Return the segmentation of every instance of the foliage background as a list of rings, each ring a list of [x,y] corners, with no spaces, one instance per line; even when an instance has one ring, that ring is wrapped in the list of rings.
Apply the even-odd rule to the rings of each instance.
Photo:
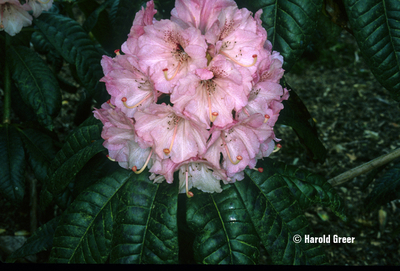
[[[16,142],[11,144],[20,151],[23,143],[27,154],[19,163],[19,174],[25,176],[27,181],[25,197],[17,193],[19,206],[15,207],[6,199],[1,200],[7,211],[3,212],[0,227],[7,230],[2,234],[9,234],[20,226],[26,229],[28,205],[35,209],[35,201],[27,196],[33,190],[27,185],[39,180],[37,187],[40,192],[40,209],[38,223],[42,227],[30,238],[30,242],[8,259],[13,261],[36,250],[39,261],[61,261],[65,254],[61,247],[75,244],[71,235],[80,233],[61,226],[56,231],[67,233],[65,240],[58,238],[50,256],[54,232],[62,214],[64,226],[78,224],[88,233],[85,242],[68,261],[87,262],[122,261],[154,262],[153,252],[161,247],[174,252],[177,237],[180,245],[179,262],[225,263],[218,258],[207,258],[209,248],[216,255],[227,252],[219,246],[228,244],[231,263],[259,262],[264,263],[304,263],[397,264],[399,220],[395,202],[385,203],[397,197],[388,193],[388,180],[396,192],[399,180],[396,162],[388,172],[381,169],[333,191],[326,186],[314,200],[300,200],[304,194],[298,194],[295,206],[307,212],[294,226],[310,224],[316,235],[333,234],[356,236],[357,245],[330,245],[316,250],[317,254],[308,258],[298,254],[298,247],[288,249],[289,254],[282,257],[283,248],[272,246],[268,238],[280,239],[275,233],[261,237],[267,230],[255,213],[251,214],[251,224],[236,192],[250,191],[244,182],[225,187],[224,194],[211,197],[196,191],[197,197],[191,201],[181,198],[168,199],[174,192],[174,186],[157,187],[146,182],[144,174],[137,178],[118,169],[104,157],[99,134],[101,128],[91,119],[86,120],[91,113],[93,97],[99,104],[108,98],[97,79],[103,76],[98,64],[99,55],[109,54],[125,40],[135,13],[142,2],[110,1],[105,2],[85,1],[63,1],[57,4],[59,11],[77,20],[81,26],[63,16],[44,15],[34,22],[39,31],[22,33],[13,42],[13,59],[14,81],[22,98],[13,96],[13,123],[23,123],[16,129],[10,126]],[[370,56],[365,64],[360,51],[368,56],[363,43],[358,47],[351,36],[345,34],[333,21],[350,31],[358,30],[343,18],[344,8],[331,1],[277,1],[252,1],[247,7],[253,10],[263,7],[266,15],[276,2],[279,11],[293,11],[276,16],[277,28],[269,31],[278,51],[288,55],[285,68],[288,72],[286,81],[293,89],[290,102],[276,130],[283,140],[284,150],[273,156],[274,160],[305,169],[289,176],[296,169],[267,159],[265,163],[277,169],[260,174],[274,184],[274,176],[286,176],[284,190],[288,188],[297,193],[293,185],[305,176],[312,176],[313,185],[322,184],[327,180],[309,173],[314,172],[330,178],[347,169],[398,147],[398,104],[389,98],[389,93],[397,100],[396,84],[389,85],[390,93],[377,83],[376,77],[387,86],[385,74],[376,69]],[[164,197],[160,194],[152,220],[172,221],[164,216],[179,217],[181,222],[176,230],[171,223],[164,232],[157,224],[148,226],[152,230],[161,231],[165,239],[160,247],[150,238],[141,250],[150,248],[151,253],[135,257],[118,243],[140,232],[140,222],[129,216],[135,205],[128,191],[146,191],[140,198],[141,204],[152,198],[152,193],[168,193]],[[25,76],[19,69],[18,60],[37,63],[38,55],[26,51],[29,39],[56,76],[42,81],[56,83],[63,89],[60,95],[43,95],[54,99],[31,97],[36,92],[20,83]],[[227,198],[236,210],[230,215],[228,205],[222,214],[242,219],[245,226],[239,227],[231,224],[221,225],[225,234],[237,234],[232,240],[224,243],[215,235],[206,235],[201,231],[209,226],[204,219],[198,218],[189,210],[201,210],[200,205],[211,198],[214,204],[224,204]],[[106,192],[122,187],[127,179],[136,181],[126,182],[122,195],[111,197],[95,221],[88,220],[87,209],[91,201],[101,202],[101,199],[80,192],[93,183],[92,190]],[[303,9],[310,11],[308,4],[313,5],[318,12],[301,27],[294,27],[291,37],[282,35],[285,24],[291,26],[305,17],[297,17]],[[374,179],[385,180],[377,197],[367,196],[375,185],[368,186]],[[343,201],[350,210],[345,224],[327,206],[343,215]],[[164,262],[176,261],[176,253],[158,252]],[[245,241],[246,245],[238,245],[246,257],[235,255],[235,242]],[[364,1],[371,10],[377,9],[383,1]],[[43,102],[32,109],[36,112],[29,112],[22,102],[32,105],[34,100]],[[39,78],[51,77],[52,73],[35,68]],[[221,232],[221,226],[213,223],[207,234]],[[35,215],[30,214],[31,232],[36,229]],[[293,99],[297,93],[310,112]],[[168,8],[159,9],[160,16],[168,17]],[[253,237],[240,240],[243,229]],[[394,56],[398,55],[398,44],[393,41]],[[279,201],[285,200],[281,193],[271,199]],[[103,33],[114,33],[115,39],[110,39]],[[332,191],[329,200],[320,195]],[[344,1],[349,6],[358,5],[353,1]],[[42,149],[39,156],[37,146],[51,146]],[[322,251],[328,251],[327,259],[323,260]],[[205,212],[203,217],[221,214]],[[132,227],[123,227],[125,218]],[[38,87],[44,92],[53,87]],[[397,6],[389,6],[385,9],[397,10]],[[362,28],[356,39],[362,40]],[[394,29],[398,29],[398,21],[394,20]],[[371,66],[376,78],[367,70]],[[166,7],[174,1],[163,1]],[[342,200],[337,198],[335,191],[342,195]],[[200,247],[205,242],[211,242],[207,247]],[[263,239],[260,247],[257,235]],[[251,195],[247,204],[257,196]],[[84,121],[82,128],[74,129]],[[183,205],[188,210],[186,214],[182,210]],[[314,139],[320,137],[322,144]],[[53,142],[54,146],[42,143]],[[291,240],[285,240],[292,247]],[[117,211],[117,216],[110,218]],[[114,222],[116,226],[110,231]]]

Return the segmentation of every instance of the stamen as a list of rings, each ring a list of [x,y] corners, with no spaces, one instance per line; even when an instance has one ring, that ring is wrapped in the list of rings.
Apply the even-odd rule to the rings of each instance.
[[[255,170],[261,173],[263,172],[263,168],[261,167],[257,168],[253,168],[253,170]]]
[[[133,166],[132,169],[133,172],[137,174],[138,174],[142,173],[147,166],[149,162],[151,156],[153,152],[153,149],[152,149],[148,156],[146,161],[143,167],[138,171],[137,170],[137,166]]]
[[[115,159],[112,158],[108,155],[106,155],[107,158],[112,161],[115,162]]]
[[[250,115],[245,107],[244,109],[243,107],[243,112],[244,110],[245,114],[247,114],[247,116],[251,116]]]
[[[194,196],[193,192],[189,191],[188,188],[188,166],[186,166],[186,178],[185,182],[186,188],[186,194],[188,198],[190,198]]]
[[[116,49],[115,51],[114,49],[114,53],[117,55],[120,55],[120,49]]]
[[[278,143],[276,146],[276,147],[273,151],[273,153],[278,152],[282,147],[282,145]]]
[[[255,65],[257,61],[257,55],[255,54],[251,57],[253,57],[253,63],[248,65],[242,64],[237,61],[231,57],[221,50],[220,53],[225,56],[231,60],[235,63],[243,67],[250,67]]]
[[[264,123],[266,123],[270,118],[271,117],[267,114],[265,114],[264,118],[265,116]]]
[[[218,113],[216,112],[212,112],[211,108],[211,104],[210,91],[208,94],[208,99],[209,113],[209,117],[211,122],[214,122],[218,115]]]
[[[127,99],[128,98],[124,97],[120,100],[122,101],[124,106],[127,108],[132,109],[140,105],[151,96],[152,93],[149,93],[146,97],[136,104],[132,106],[128,106],[126,103]]]
[[[181,63],[180,61],[175,71],[174,75],[170,78],[168,78],[168,73],[167,75],[168,69],[168,68],[163,69],[164,75],[166,80],[169,81],[173,79],[177,74],[179,70]]]
[[[238,159],[234,162],[231,157],[230,154],[229,150],[225,141],[223,138],[224,137],[221,137],[223,141],[225,149],[227,153],[228,157],[232,164],[236,165],[237,164],[243,159],[242,156],[239,155],[235,158]]]
[[[173,135],[171,143],[169,149],[167,148],[163,149],[163,152],[167,155],[169,155],[171,152],[175,138],[176,137],[177,129],[180,119],[179,117],[177,121],[178,122],[176,122]]]
[[[115,106],[112,104],[111,103],[110,99],[109,101],[108,99],[107,103],[111,108],[115,109]]]

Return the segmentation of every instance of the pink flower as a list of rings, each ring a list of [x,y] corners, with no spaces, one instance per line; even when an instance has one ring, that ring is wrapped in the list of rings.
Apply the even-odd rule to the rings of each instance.
[[[189,74],[184,78],[180,80],[177,89],[171,94],[171,101],[177,109],[192,118],[203,123],[209,128],[211,122],[215,125],[223,127],[233,122],[232,110],[238,111],[247,104],[247,96],[250,90],[252,77],[248,71],[244,70],[240,71],[234,67],[232,63],[228,61],[222,55],[217,55],[211,62],[208,69],[197,69],[194,74]]]
[[[132,118],[138,108],[144,108],[157,101],[158,93],[154,88],[154,85],[148,75],[140,70],[140,68],[136,58],[129,55],[118,55],[113,59],[107,56],[104,56],[101,62],[105,75],[100,81],[105,82],[107,90],[111,97],[110,102],[117,107],[129,117]]]
[[[105,75],[102,79],[111,97],[110,102],[94,113],[104,124],[102,136],[105,140],[104,146],[109,149],[110,157],[138,174],[149,167],[150,180],[157,183],[174,181],[174,173],[179,171],[179,190],[190,197],[194,194],[188,190],[193,187],[209,193],[222,192],[221,181],[226,184],[244,179],[243,170],[247,167],[254,169],[258,159],[269,156],[275,149],[276,138],[273,128],[283,107],[282,101],[288,98],[288,91],[278,83],[283,75],[283,58],[278,52],[272,52],[272,45],[267,39],[267,32],[262,26],[262,9],[254,15],[247,9],[239,9],[233,0],[176,0],[176,6],[171,13],[171,20],[154,20],[155,11],[153,1],[148,2],[146,7],[137,13],[127,40],[121,47],[125,54],[112,58],[104,56],[101,62]]]
[[[195,157],[204,153],[206,149],[206,141],[209,136],[209,133],[204,126],[188,119],[184,116],[175,111],[173,107],[163,104],[153,104],[144,111],[137,111],[134,116],[136,122],[135,126],[137,134],[145,142],[154,149],[155,153],[162,159],[170,158],[174,163],[180,163],[192,157]]]
[[[136,15],[131,28],[127,41],[123,43],[121,47],[122,51],[126,54],[136,55],[138,50],[137,42],[139,37],[144,34],[144,26],[153,24],[154,16],[157,12],[154,8],[154,1],[149,1],[146,5],[146,9],[142,8]]]
[[[4,30],[7,33],[12,36],[15,35],[21,31],[22,27],[28,26],[32,24],[32,16],[26,11],[30,9],[30,6],[26,4],[23,5],[22,6],[18,0],[0,0],[0,31]]]
[[[43,2],[40,0],[27,0],[27,4],[30,6],[30,10],[32,10],[33,14],[34,17],[36,18],[41,15],[41,14],[43,11],[47,11],[52,7],[53,1],[54,0],[47,0]]]
[[[101,120],[104,126],[101,135],[104,140],[103,146],[108,149],[110,158],[118,162],[121,167],[131,169],[134,167],[140,168],[144,166],[150,153],[150,148],[142,149],[137,142],[134,127],[133,120],[129,118],[118,108],[112,108],[107,103],[103,104],[101,109],[95,109],[94,115],[97,119]]]
[[[203,157],[218,169],[220,166],[220,154],[222,154],[223,158],[221,165],[223,169],[225,169],[228,177],[232,177],[238,172],[242,171],[248,166],[254,169],[256,162],[255,158],[259,151],[260,143],[266,140],[272,133],[272,129],[266,126],[262,127],[265,118],[260,114],[255,114],[239,122],[236,122],[222,130],[218,129],[212,129],[212,136],[207,146],[208,148],[206,153]]]
[[[143,70],[150,69],[151,77],[155,84],[156,89],[164,93],[171,93],[177,81],[196,69],[205,67],[207,63],[206,55],[207,45],[204,38],[198,29],[191,27],[183,29],[177,24],[167,20],[155,21],[154,24],[144,27],[145,33],[139,38],[138,43],[140,49],[138,55],[139,62]]]
[[[258,22],[252,17],[252,13],[246,9],[239,9],[236,7],[227,7],[221,11],[217,20],[205,35],[207,42],[213,45],[209,51],[212,57],[213,56],[220,53],[237,65],[251,68],[252,74],[255,70],[255,64],[265,41],[264,33],[260,33]]]
[[[199,29],[204,35],[212,25],[213,25],[221,11],[223,9],[230,6],[236,7],[237,6],[235,2],[231,0],[206,0],[202,1],[196,0],[177,0],[175,3],[176,7],[171,11],[171,20],[179,24],[184,28],[191,26]]]

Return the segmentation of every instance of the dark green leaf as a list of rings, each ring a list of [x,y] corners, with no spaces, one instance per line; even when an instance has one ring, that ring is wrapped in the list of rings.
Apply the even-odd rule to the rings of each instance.
[[[113,2],[113,0],[109,0],[100,5],[88,16],[83,25],[83,29],[87,32],[90,32],[95,26],[99,18],[101,12],[109,5]]]
[[[53,242],[53,236],[56,228],[60,220],[61,216],[60,216],[51,220],[42,226],[33,233],[28,239],[24,245],[15,251],[8,257],[7,262],[13,262],[19,258],[23,258],[27,256],[36,254],[42,251],[50,250],[52,246]]]
[[[61,150],[56,155],[51,165],[51,169],[48,175],[47,184],[48,190],[55,195],[62,192],[84,165],[96,154],[104,150],[102,145],[103,141],[101,138],[101,134],[102,126],[101,122],[93,118],[90,118],[74,131],[67,139]]]
[[[373,74],[382,85],[390,91],[391,95],[396,101],[400,101],[400,6],[398,0],[365,0],[361,1],[355,0],[344,0],[349,21],[360,49]]]
[[[384,205],[389,202],[396,199],[400,199],[400,163],[397,163],[392,167],[380,178],[375,181],[373,189],[365,200],[366,210],[370,211],[374,208]]]
[[[53,241],[53,246],[50,257],[50,262],[57,263],[104,263],[107,259],[110,252],[114,217],[117,215],[116,210],[119,199],[118,195],[125,183],[135,182],[135,174],[131,171],[120,169],[109,176],[105,177],[83,191],[72,203],[63,214],[61,220],[56,229]]]
[[[274,264],[321,264],[326,262],[326,257],[321,247],[317,244],[305,244],[303,240],[300,244],[293,242],[293,236],[297,234],[303,237],[307,234],[312,235],[312,230],[308,224],[307,220],[294,196],[289,189],[287,184],[276,170],[269,163],[263,164],[264,172],[262,173],[250,169],[245,170],[245,179],[234,184],[238,191],[240,196],[263,243]]]
[[[290,91],[290,95],[288,100],[283,101],[284,109],[280,113],[277,123],[282,124],[289,126],[294,130],[298,137],[300,141],[306,149],[311,159],[321,162],[325,160],[327,151],[320,140],[319,141],[318,134],[316,124],[314,120],[301,100],[297,95],[294,89],[285,82],[285,80],[282,80],[282,85]]]
[[[155,16],[158,20],[165,19],[169,19],[171,16],[171,10],[174,8],[175,4],[175,0],[155,0],[154,2],[156,11],[158,12],[155,15]]]
[[[119,0],[118,5],[113,22],[115,37],[115,48],[119,48],[126,40],[131,28],[136,14],[147,1],[143,1],[141,0],[137,1],[125,0]]]
[[[21,203],[24,196],[25,186],[25,181],[24,177],[25,169],[25,155],[20,134],[14,126],[7,124],[3,124],[0,128],[0,192],[1,196],[12,202],[19,204]]]
[[[98,49],[85,31],[76,21],[64,16],[56,14],[44,13],[41,16],[34,20],[36,25],[41,31],[47,39],[68,63],[75,65],[78,77],[87,91],[90,97],[99,98],[105,91],[105,85],[100,83],[99,81],[103,76],[103,72],[100,63],[102,56]]]
[[[284,179],[293,195],[294,195],[299,204],[301,209],[304,210],[315,204],[319,204],[331,208],[335,214],[345,221],[347,221],[344,202],[336,192],[334,188],[330,185],[324,177],[296,167],[272,160],[267,158],[263,166],[272,167],[276,170],[279,175]]]
[[[13,64],[12,67],[12,77],[16,84],[25,103],[32,107],[36,114],[39,122],[47,128],[51,130],[53,129],[52,117],[55,117],[59,112],[61,108],[61,93],[56,79],[52,72],[48,67],[36,53],[28,48],[21,46],[10,47],[11,56]]]
[[[249,214],[240,197],[235,187],[231,185],[225,185],[221,193],[203,193],[199,190],[193,189],[194,197],[187,200],[187,224],[196,235],[193,246],[194,256],[197,263],[208,264],[258,264],[259,248],[260,241]]]
[[[267,30],[268,36],[268,40],[273,44],[273,50],[280,52],[284,58],[283,68],[288,72],[293,65],[302,54],[306,48],[316,28],[317,19],[322,7],[322,0],[255,0],[251,1],[239,0],[237,2],[239,6],[243,6],[254,12],[262,8],[263,12],[261,19],[263,22],[263,27]]]
[[[155,264],[178,263],[178,243],[177,220],[178,187],[177,183],[171,184],[164,182],[161,184],[155,184],[147,178],[149,174],[145,173],[137,176],[134,180],[127,182],[121,192],[120,201],[113,231],[112,251],[110,257],[110,263],[138,263]]]
[[[34,129],[29,128],[22,131],[23,139],[28,154],[29,160],[28,160],[34,172],[35,176],[39,181],[43,182],[45,179],[51,163],[56,154],[56,150],[51,137],[39,131]]]
[[[113,37],[117,34],[113,32],[113,26],[109,13],[105,9],[115,3],[115,0],[108,0],[101,4],[94,0],[86,0],[81,2],[79,2],[78,5],[80,9],[85,15],[86,19],[83,25],[84,30],[91,33],[95,38],[107,51],[112,52],[116,49],[121,46],[115,47],[115,41]]]

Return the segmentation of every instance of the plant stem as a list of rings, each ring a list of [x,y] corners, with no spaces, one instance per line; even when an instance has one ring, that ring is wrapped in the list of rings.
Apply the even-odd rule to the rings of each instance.
[[[6,35],[5,44],[5,48],[6,52],[5,55],[6,57],[4,73],[4,106],[3,123],[6,124],[10,124],[11,122],[10,118],[11,104],[11,80],[9,62],[9,57],[7,54],[7,49],[9,48],[10,44],[10,37],[7,33]]]
[[[340,184],[344,183],[356,177],[373,169],[381,166],[386,164],[399,157],[400,157],[400,148],[399,148],[387,154],[383,155],[368,162],[359,166],[349,170],[327,181],[333,186],[336,186]]]

